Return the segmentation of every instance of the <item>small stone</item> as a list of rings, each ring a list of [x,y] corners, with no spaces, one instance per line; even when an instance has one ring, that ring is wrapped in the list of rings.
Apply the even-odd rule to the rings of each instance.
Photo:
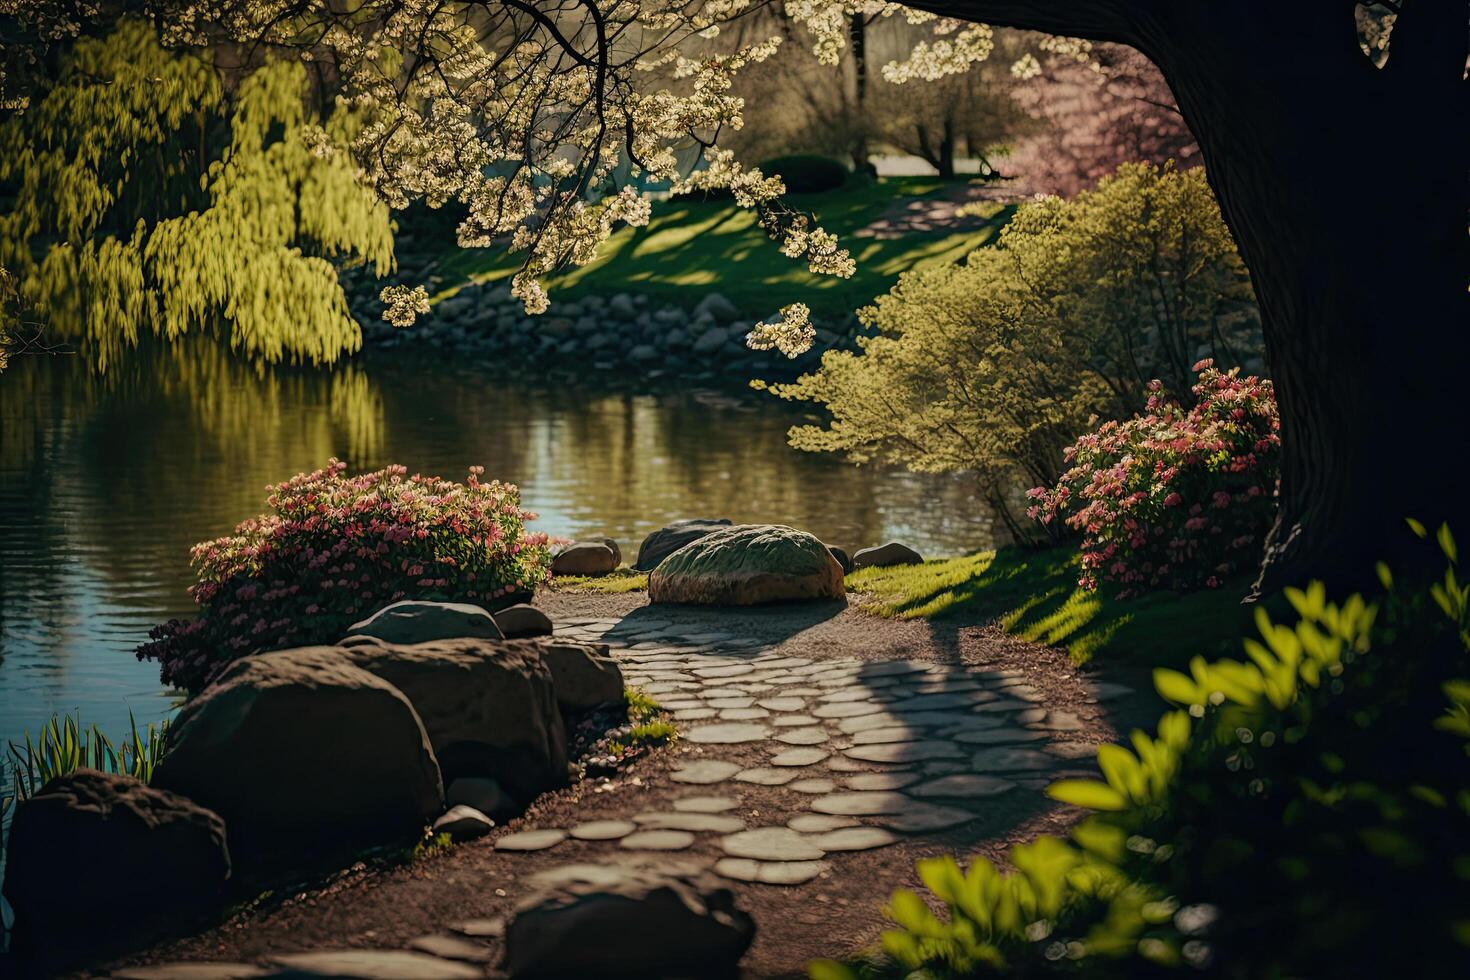
[[[541,829],[521,832],[507,835],[498,839],[495,843],[496,850],[523,852],[544,850],[560,843],[566,839],[567,831],[560,829]]]
[[[1007,780],[973,774],[962,773],[944,776],[912,787],[906,791],[909,795],[917,797],[985,798],[1002,794],[1014,788],[1015,784]]]
[[[921,778],[916,772],[882,772],[880,773],[865,773],[847,777],[846,784],[852,789],[862,791],[888,791],[897,790],[916,782]]]
[[[808,838],[787,827],[764,827],[732,834],[721,839],[720,846],[729,856],[749,858],[764,861],[797,861],[816,860],[822,858],[826,852]]]
[[[771,723],[777,727],[801,727],[819,725],[821,720],[806,714],[790,714],[776,717]]]
[[[976,818],[977,814],[961,809],[915,801],[911,801],[902,813],[881,816],[876,819],[885,826],[902,832],[913,833],[931,832],[947,829],[970,821]]]
[[[960,748],[949,742],[931,741],[920,741],[852,747],[844,752],[850,758],[869,762],[894,763],[921,761],[941,758],[958,757],[963,754]]]
[[[737,817],[717,814],[680,812],[650,812],[636,815],[633,819],[639,824],[651,830],[676,830],[692,832],[707,832],[727,834],[740,831],[745,828],[744,822]]]
[[[771,759],[771,765],[779,767],[803,767],[816,764],[828,758],[829,753],[815,748],[794,748],[779,753]]]
[[[794,729],[788,732],[779,733],[775,737],[776,741],[786,744],[807,746],[821,744],[828,741],[829,737],[825,730],[818,727],[805,727]]]
[[[450,924],[448,928],[468,936],[479,938],[499,938],[504,935],[505,927],[505,919],[498,917],[492,918],[472,919]]]
[[[915,805],[913,800],[898,792],[884,791],[853,791],[830,794],[812,801],[811,809],[820,813],[851,816],[862,815],[895,814]]]
[[[818,706],[812,713],[816,718],[827,719],[833,718],[837,719],[850,718],[878,713],[883,710],[882,705],[867,701],[829,703]]]
[[[773,697],[759,700],[756,705],[772,711],[789,712],[799,711],[807,704],[803,699],[795,697]]]
[[[479,810],[467,805],[457,805],[452,807],[432,824],[432,834],[448,834],[451,840],[456,843],[471,840],[488,834],[495,826],[495,822]]]
[[[731,721],[748,721],[768,717],[771,712],[759,707],[750,707],[746,708],[732,708],[721,710],[719,716],[722,720]]]
[[[674,800],[672,805],[675,810],[680,812],[703,813],[719,813],[728,811],[735,808],[737,804],[735,800],[728,797],[718,796],[695,796]]]
[[[687,849],[696,840],[691,832],[676,830],[648,830],[638,832],[622,838],[619,846],[626,849],[668,851]]]
[[[673,781],[689,784],[707,785],[724,781],[736,775],[740,770],[740,766],[731,762],[710,759],[691,762],[674,771],[670,777]]]
[[[825,814],[801,814],[791,818],[787,823],[788,828],[803,833],[823,833],[841,828],[859,826],[859,822],[849,817]]]
[[[592,841],[609,840],[625,837],[637,829],[634,823],[624,820],[599,820],[579,824],[571,828],[569,832],[570,836],[576,839]]]
[[[739,771],[734,778],[739,781],[769,786],[783,785],[797,777],[797,773],[789,769],[777,769],[765,767],[758,767]]]
[[[770,732],[765,726],[752,723],[731,722],[695,727],[684,736],[687,741],[698,744],[736,744],[766,739]]]
[[[824,861],[805,861],[765,862],[742,858],[724,858],[714,864],[713,869],[719,875],[739,881],[777,885],[799,885],[810,881],[829,869],[829,863]]]
[[[675,711],[674,716],[675,720],[686,721],[705,720],[715,717],[718,713],[715,709],[702,707],[695,708],[687,708]]]
[[[809,778],[793,781],[787,787],[798,792],[817,795],[831,793],[837,788],[834,781],[827,778]]]
[[[854,733],[852,740],[853,745],[868,745],[918,741],[924,738],[924,733],[917,729],[905,727],[893,727],[891,728],[880,728]]]
[[[863,850],[890,845],[897,842],[898,838],[887,830],[878,827],[858,826],[833,830],[819,835],[812,840],[814,844],[827,852]]]
[[[713,698],[707,701],[708,706],[719,709],[743,709],[752,707],[754,703],[754,698],[747,696],[738,696],[736,697],[729,697]]]

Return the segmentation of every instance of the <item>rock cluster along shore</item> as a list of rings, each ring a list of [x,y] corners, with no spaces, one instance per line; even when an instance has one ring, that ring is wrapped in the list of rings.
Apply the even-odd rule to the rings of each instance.
[[[352,305],[368,346],[391,348],[423,347],[490,354],[514,363],[560,364],[577,370],[636,371],[644,378],[675,377],[688,380],[715,380],[727,377],[732,366],[753,377],[782,378],[815,368],[824,350],[856,348],[854,339],[863,329],[853,314],[831,319],[812,318],[817,334],[811,351],[793,360],[773,351],[753,351],[745,345],[745,335],[757,317],[746,316],[719,292],[693,297],[687,307],[628,293],[554,300],[548,313],[528,316],[506,286],[468,283],[453,295],[441,300],[411,327],[398,329],[381,320],[381,304],[365,289],[359,289]]]

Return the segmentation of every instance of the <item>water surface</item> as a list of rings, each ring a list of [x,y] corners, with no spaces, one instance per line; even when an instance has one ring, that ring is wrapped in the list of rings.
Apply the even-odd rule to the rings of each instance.
[[[0,744],[38,726],[54,712],[76,713],[115,736],[125,729],[130,708],[141,723],[168,713],[172,699],[158,683],[156,664],[138,662],[131,653],[153,624],[190,613],[188,550],[261,510],[266,485],[339,456],[354,471],[400,462],[411,470],[461,479],[470,464],[522,488],[525,505],[541,515],[532,526],[556,535],[611,535],[631,560],[643,535],[672,519],[695,517],[789,523],[849,549],[901,538],[929,554],[958,554],[992,544],[992,524],[965,480],[864,468],[791,450],[784,431],[803,417],[779,401],[704,391],[634,394],[510,382],[473,361],[380,356],[325,371],[252,369],[206,347],[186,355],[137,356],[98,379],[75,358],[22,358],[0,377]]]

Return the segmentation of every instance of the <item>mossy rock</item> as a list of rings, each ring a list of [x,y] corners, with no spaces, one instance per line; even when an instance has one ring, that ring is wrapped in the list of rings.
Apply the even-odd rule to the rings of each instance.
[[[825,545],[812,534],[781,525],[734,525],[692,541],[666,557],[649,576],[649,595],[652,602],[718,605],[752,605],[784,601],[846,598],[842,569]]]

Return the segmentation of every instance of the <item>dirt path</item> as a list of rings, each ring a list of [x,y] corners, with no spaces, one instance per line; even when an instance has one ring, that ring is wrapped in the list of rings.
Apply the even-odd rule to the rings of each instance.
[[[1005,183],[989,185],[956,183],[935,194],[919,198],[901,198],[888,205],[882,213],[867,225],[853,233],[855,237],[886,240],[939,230],[954,232],[980,230],[993,219],[976,215],[959,215],[958,210],[964,205],[980,201],[1008,204],[1023,200],[1027,197]]]
[[[1126,686],[1084,678],[1061,653],[1008,638],[994,629],[880,620],[838,603],[724,611],[650,607],[642,593],[616,596],[551,594],[538,598],[563,635],[608,641],[628,678],[673,712],[682,737],[610,780],[592,779],[545,797],[502,832],[387,872],[356,871],[327,888],[245,913],[204,934],[164,945],[113,967],[113,975],[162,976],[123,967],[200,960],[267,964],[274,955],[313,949],[419,949],[486,972],[499,955],[497,925],[509,916],[529,874],[562,864],[672,857],[701,863],[726,877],[759,928],[743,964],[748,977],[797,977],[811,957],[844,955],[875,940],[883,925],[880,906],[894,887],[915,884],[914,860],[938,853],[999,855],[1012,843],[1063,830],[1078,814],[1049,800],[1041,791],[1052,778],[1092,770],[1093,747],[1146,718],[1150,708]]]

